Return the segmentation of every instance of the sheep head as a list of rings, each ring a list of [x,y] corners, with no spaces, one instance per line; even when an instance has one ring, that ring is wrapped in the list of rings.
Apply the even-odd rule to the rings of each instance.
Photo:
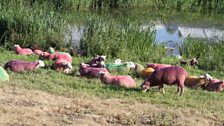
[[[39,66],[41,67],[45,67],[45,63],[41,60],[38,60]]]
[[[202,78],[206,80],[211,81],[213,78],[207,73],[206,73],[203,75],[199,77]]]
[[[114,63],[119,65],[120,63],[121,65],[122,60],[120,59],[116,59]]]

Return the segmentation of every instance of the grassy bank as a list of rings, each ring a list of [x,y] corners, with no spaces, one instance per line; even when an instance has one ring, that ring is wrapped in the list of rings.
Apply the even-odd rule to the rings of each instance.
[[[80,44],[80,48],[86,50],[91,57],[97,54],[106,54],[110,58],[120,58],[125,60],[142,61],[151,61],[158,62],[161,60],[161,56],[166,56],[165,49],[163,46],[155,45],[154,40],[154,32],[152,27],[149,23],[143,26],[141,21],[130,21],[127,19],[123,18],[123,20],[121,21],[115,19],[109,15],[103,18],[97,15],[91,17],[85,21],[84,26],[86,26],[84,30],[84,36]]]
[[[224,44],[223,42],[208,42],[201,40],[199,40],[188,38],[186,42],[182,45],[180,47],[180,51],[182,55],[188,58],[198,57],[198,60],[200,63],[198,67],[200,69],[206,70],[220,71],[220,72],[224,70],[224,66],[223,68],[224,62],[224,58],[223,54]]]
[[[166,94],[159,93],[156,87],[151,89],[148,93],[141,93],[139,85],[144,80],[134,77],[138,85],[137,89],[129,89],[107,86],[101,83],[99,79],[90,79],[73,75],[66,75],[62,73],[55,72],[55,71],[48,68],[44,69],[40,69],[34,72],[28,73],[14,73],[9,71],[10,78],[10,82],[1,83],[1,86],[13,86],[30,89],[35,89],[45,91],[54,94],[60,95],[64,95],[69,97],[73,97],[75,95],[81,95],[98,97],[104,99],[112,98],[116,98],[125,100],[132,101],[147,103],[180,109],[190,109],[193,111],[197,110],[197,112],[204,113],[212,113],[217,115],[220,117],[224,117],[223,111],[224,111],[222,104],[224,104],[224,94],[205,91],[200,89],[194,90],[186,88],[185,92],[184,97],[179,97],[176,92],[176,86],[165,86]],[[38,58],[35,56],[29,56],[27,57],[15,55],[13,52],[6,51],[3,49],[1,49],[2,53],[0,55],[1,58],[0,63],[1,66],[6,62],[12,59],[22,59],[32,61]],[[88,60],[88,58],[83,58],[73,57],[73,61],[74,72],[78,71],[78,65],[80,62],[84,62]],[[197,70],[187,67],[186,68],[191,75],[200,75],[206,71]],[[217,76],[216,74],[212,74],[213,78]],[[224,79],[223,77],[219,79]],[[222,120],[218,120],[219,122]]]

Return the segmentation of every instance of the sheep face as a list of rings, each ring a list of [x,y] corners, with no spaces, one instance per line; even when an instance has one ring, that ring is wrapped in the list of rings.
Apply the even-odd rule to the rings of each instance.
[[[149,91],[150,87],[150,82],[148,81],[146,81],[142,83],[141,86],[142,92],[147,92],[148,89]]]
[[[199,77],[202,78],[206,80],[211,81],[213,78],[208,74],[206,73],[202,76]]]
[[[100,61],[96,61],[97,66],[100,67],[106,67],[105,62],[104,61],[98,62]]]
[[[115,62],[115,64],[119,64],[117,65],[121,64],[122,60],[121,62],[121,59],[116,59]]]
[[[45,63],[41,60],[38,60],[39,66],[40,67],[45,67]]]

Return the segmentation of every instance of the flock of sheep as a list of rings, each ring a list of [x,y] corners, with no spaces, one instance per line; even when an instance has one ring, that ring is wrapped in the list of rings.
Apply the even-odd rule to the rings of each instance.
[[[181,97],[184,92],[184,87],[186,86],[190,88],[202,88],[206,90],[220,92],[224,90],[224,84],[222,80],[217,79],[213,79],[209,74],[205,74],[202,76],[196,77],[198,76],[190,76],[184,68],[180,66],[174,66],[166,64],[148,64],[146,68],[140,64],[131,62],[126,62],[122,63],[120,59],[116,59],[114,63],[109,63],[105,64],[106,56],[96,56],[91,60],[87,63],[81,63],[79,67],[79,72],[81,76],[85,76],[91,78],[99,78],[103,83],[112,85],[121,86],[127,88],[134,88],[137,86],[135,80],[131,76],[127,75],[113,75],[110,73],[117,72],[127,73],[134,69],[138,76],[145,79],[141,85],[142,92],[145,92],[150,89],[150,87],[154,86],[158,86],[161,91],[165,94],[164,88],[164,84],[172,85],[173,84],[177,84],[178,88],[178,92]],[[65,52],[55,52],[51,47],[49,52],[44,52],[38,49],[34,50],[34,51],[28,48],[22,48],[18,45],[15,45],[15,50],[16,54],[21,55],[29,55],[34,54],[38,55],[42,60],[42,58],[54,61],[52,68],[57,71],[61,71],[65,73],[72,73],[72,58],[70,54]],[[4,70],[9,69],[15,72],[32,71],[45,66],[44,62],[41,60],[31,62],[20,60],[12,60],[5,63],[4,68],[0,67],[0,80],[4,81],[9,80],[8,73]],[[198,61],[195,59],[190,60],[190,65],[195,65]],[[188,62],[180,61],[181,64],[185,64]]]

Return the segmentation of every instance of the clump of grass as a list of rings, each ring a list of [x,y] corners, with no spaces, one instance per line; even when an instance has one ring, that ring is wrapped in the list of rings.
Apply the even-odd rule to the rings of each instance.
[[[2,0],[4,1],[0,1],[0,24],[1,30],[0,37],[0,41],[3,45],[7,47],[11,47],[14,44],[19,44],[23,46],[30,46],[34,44],[36,44],[43,47],[46,46],[51,45],[60,46],[64,44],[64,34],[66,25],[66,21],[63,16],[59,13],[57,12],[47,4],[34,4],[31,6],[28,4],[26,0],[16,1],[8,1]]]
[[[218,70],[223,71],[224,69],[223,67],[224,63],[224,52],[223,54],[224,47],[224,43],[222,42],[212,42],[214,43],[207,42],[200,40],[199,40],[188,38],[187,41],[180,46],[180,51],[183,56],[189,58],[198,57],[199,65],[199,69],[208,70]]]
[[[83,40],[81,41],[80,46],[81,49],[87,50],[88,54],[91,56],[98,54],[105,54],[112,58],[120,58],[125,60],[130,59],[128,60],[143,61],[152,61],[152,60],[156,61],[162,58],[161,57],[161,56],[166,55],[163,46],[155,45],[154,42],[154,31],[153,31],[151,26],[147,25],[148,27],[143,28],[142,24],[134,21],[134,22],[124,19],[125,20],[120,23],[115,20],[114,20],[109,16],[105,16],[107,17],[92,17],[84,23],[85,27]]]

